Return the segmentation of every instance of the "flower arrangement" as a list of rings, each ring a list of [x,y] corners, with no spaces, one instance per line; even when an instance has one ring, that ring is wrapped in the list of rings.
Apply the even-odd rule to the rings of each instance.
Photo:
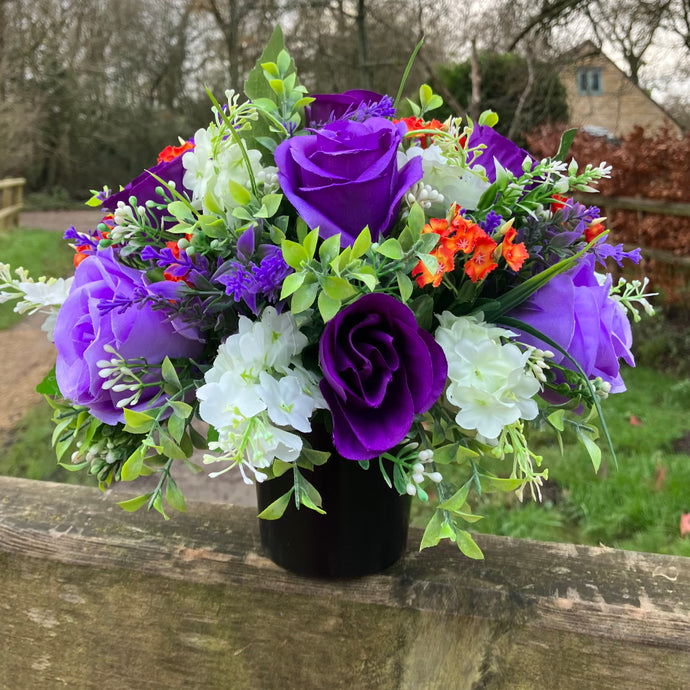
[[[407,101],[409,117],[400,117],[400,100],[366,91],[308,96],[277,31],[246,83],[244,96],[228,91],[223,105],[213,97],[213,121],[190,139],[161,152],[158,163],[117,192],[98,191],[90,203],[104,209],[103,221],[91,232],[67,231],[65,238],[75,246],[75,277],[68,280],[33,279],[4,265],[0,271],[1,299],[20,298],[17,311],[46,310],[58,357],[54,371],[39,387],[54,407],[54,447],[63,466],[96,474],[101,487],[155,473],[160,478],[154,490],[119,504],[128,512],[147,505],[165,515],[165,504],[184,511],[184,499],[169,470],[175,462],[202,469],[191,459],[195,449],[206,449],[202,464],[213,466],[212,479],[234,469],[250,484],[293,473],[293,488],[259,515],[277,520],[291,500],[305,509],[328,511],[309,479],[310,470],[326,461],[351,461],[383,474],[391,487],[435,505],[421,547],[449,538],[469,557],[482,557],[466,527],[479,517],[472,512],[470,490],[530,491],[536,497],[548,471],[526,442],[529,425],[577,434],[598,467],[597,427],[589,420],[607,394],[624,390],[619,360],[634,365],[628,316],[638,317],[638,304],[651,312],[642,284],[613,283],[604,262],[639,261],[639,253],[608,244],[599,209],[578,204],[571,196],[610,174],[607,166],[564,164],[568,136],[554,158],[538,161],[492,129],[498,119],[490,111],[474,121],[428,119],[442,101],[426,84],[419,89],[419,103]],[[309,442],[315,425],[328,430],[336,457]],[[502,476],[492,472],[498,460],[506,466]]]

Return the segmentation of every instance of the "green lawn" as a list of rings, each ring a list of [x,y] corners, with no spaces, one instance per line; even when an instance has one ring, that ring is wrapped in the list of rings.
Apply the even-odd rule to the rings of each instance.
[[[36,278],[42,275],[61,277],[66,277],[74,271],[73,258],[74,252],[62,238],[62,233],[58,232],[27,228],[16,228],[5,231],[0,231],[0,262],[8,264],[14,269],[21,266],[28,270],[31,276]],[[13,312],[15,301],[0,305],[0,329],[8,328],[20,320],[21,316]]]

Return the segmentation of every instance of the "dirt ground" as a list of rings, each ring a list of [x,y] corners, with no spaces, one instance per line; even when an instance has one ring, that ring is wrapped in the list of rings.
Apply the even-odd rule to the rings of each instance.
[[[11,329],[0,331],[0,380],[2,384],[2,395],[0,405],[0,437],[11,429],[21,418],[26,410],[40,402],[43,397],[34,390],[55,362],[55,349],[41,329],[44,317],[39,314],[24,319]],[[195,475],[183,466],[174,475],[188,501],[227,502],[243,505],[256,505],[254,487],[243,485],[239,473],[231,472],[215,479],[209,479],[204,473]],[[93,228],[100,220],[101,214],[97,211],[87,211],[23,212],[20,221],[22,227],[40,228],[62,232],[73,224],[79,230]],[[123,484],[117,486],[113,491],[131,493],[146,491],[142,485]]]

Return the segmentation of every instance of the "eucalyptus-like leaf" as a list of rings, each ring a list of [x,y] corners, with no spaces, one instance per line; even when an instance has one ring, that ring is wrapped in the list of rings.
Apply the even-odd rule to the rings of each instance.
[[[166,495],[165,493],[166,502],[173,508],[181,512],[186,512],[186,504],[183,493],[179,488],[177,484],[171,476],[168,476],[166,484]]]
[[[294,486],[288,492],[274,501],[261,512],[257,516],[261,519],[268,520],[275,520],[280,518],[284,513],[290,501],[292,495],[294,491]]]

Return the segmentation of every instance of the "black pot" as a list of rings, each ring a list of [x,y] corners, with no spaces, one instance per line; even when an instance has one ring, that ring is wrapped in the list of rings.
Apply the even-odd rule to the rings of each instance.
[[[276,520],[260,520],[260,531],[262,544],[267,554],[276,564],[301,575],[329,578],[357,577],[378,572],[395,563],[405,552],[409,519],[410,497],[388,487],[379,469],[377,460],[372,460],[370,468],[366,470],[357,462],[341,458],[332,451],[330,459],[313,471],[301,470],[306,478],[318,489],[323,501],[324,515],[303,506],[298,510],[292,500],[282,517]],[[256,485],[259,511],[263,510],[290,489],[293,483],[293,473],[289,470],[285,475]]]

